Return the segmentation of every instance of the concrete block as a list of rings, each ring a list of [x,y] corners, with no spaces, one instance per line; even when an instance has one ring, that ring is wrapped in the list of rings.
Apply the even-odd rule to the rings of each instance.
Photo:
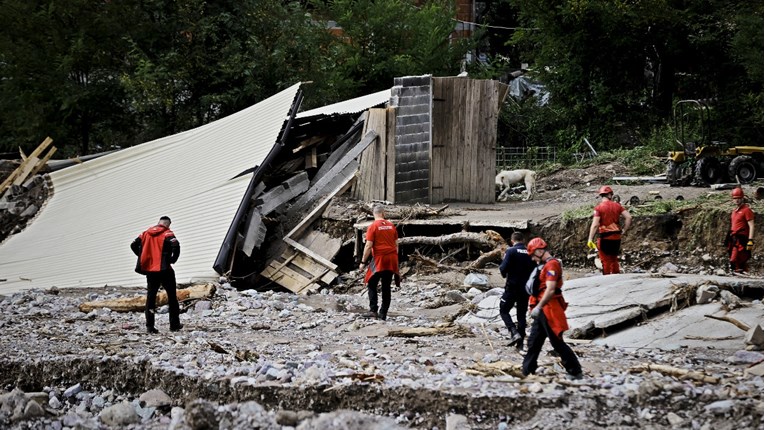
[[[751,345],[755,345],[762,346],[765,341],[763,333],[763,328],[759,324],[747,331],[745,338],[746,344]]]
[[[697,304],[704,304],[709,303],[716,298],[719,291],[719,287],[712,285],[703,285],[697,288],[696,295],[696,300]]]

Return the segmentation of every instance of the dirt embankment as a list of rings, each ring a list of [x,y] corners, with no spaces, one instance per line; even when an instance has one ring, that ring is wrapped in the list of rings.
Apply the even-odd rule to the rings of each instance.
[[[698,273],[711,273],[728,268],[728,251],[723,245],[724,238],[729,226],[729,213],[726,208],[697,207],[665,214],[633,217],[633,225],[622,241],[622,256],[625,271],[655,271],[667,263],[671,263],[687,272]],[[559,216],[531,226],[531,234],[542,236],[554,246],[554,252],[566,260],[567,264],[592,267],[592,258],[588,258],[588,251],[585,245],[592,219],[586,218],[564,221]],[[750,262],[750,274],[762,274],[763,260],[763,229],[758,229],[755,234],[755,245]],[[755,226],[763,226],[763,214],[755,214]]]

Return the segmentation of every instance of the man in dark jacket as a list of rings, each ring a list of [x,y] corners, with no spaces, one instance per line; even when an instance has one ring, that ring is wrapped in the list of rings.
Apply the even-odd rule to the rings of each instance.
[[[519,232],[513,232],[510,239],[511,247],[507,249],[503,260],[499,268],[501,275],[506,279],[504,292],[500,300],[499,311],[500,315],[511,335],[510,344],[521,350],[525,336],[526,320],[526,313],[528,306],[529,297],[524,288],[529,277],[535,266],[527,251],[526,246],[523,242],[523,235]],[[518,320],[518,328],[514,323],[510,313],[513,306],[515,306]]]
[[[173,232],[169,229],[171,222],[170,217],[162,216],[157,225],[151,227],[139,235],[131,244],[131,249],[138,258],[135,271],[142,274],[146,275],[148,288],[145,313],[147,332],[152,333],[157,333],[155,326],[155,311],[156,299],[160,286],[164,287],[168,297],[170,327],[170,331],[179,331],[182,327],[179,318],[179,305],[176,293],[176,283],[174,270],[171,265],[177,261],[180,253],[180,245]]]

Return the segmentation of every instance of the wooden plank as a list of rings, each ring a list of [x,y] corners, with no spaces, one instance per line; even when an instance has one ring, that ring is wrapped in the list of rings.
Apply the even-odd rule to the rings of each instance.
[[[315,168],[317,167],[317,152],[316,147],[312,147],[310,151],[305,157],[305,167],[306,169]]]
[[[303,218],[299,224],[295,226],[292,230],[285,235],[285,238],[296,238],[311,224],[320,216],[332,198],[344,192],[354,183],[356,176],[352,176],[327,195],[308,215]]]
[[[338,275],[327,268],[317,264],[307,257],[296,253],[281,263],[274,265],[277,261],[272,261],[261,274],[267,278],[275,282],[296,293],[306,292],[309,289],[318,281],[328,284],[332,282]]]
[[[395,203],[395,195],[396,185],[395,178],[397,166],[396,161],[396,152],[395,145],[396,131],[395,133],[397,108],[391,107],[386,109],[385,148],[385,163],[384,196],[385,200]]]
[[[301,238],[295,240],[308,248],[313,250],[328,260],[332,260],[341,249],[343,241],[341,238],[335,238],[326,233],[317,230],[309,229]]]
[[[334,271],[337,270],[337,266],[328,260],[314,252],[310,249],[297,242],[291,238],[285,237],[283,241],[297,250],[309,256],[318,262],[329,268]]]
[[[338,176],[371,144],[377,139],[377,133],[373,131],[368,131],[361,140],[360,142],[355,145],[318,181],[312,184],[311,188],[301,196],[289,211],[288,215],[293,216],[297,214],[301,211],[309,204]]]
[[[42,143],[28,156],[31,157],[39,157],[48,147],[53,141],[50,137],[46,137]]]
[[[42,143],[27,157],[23,159],[22,163],[0,184],[0,195],[12,184],[15,184],[16,179],[24,172],[29,173],[34,168],[34,164],[39,160],[39,155],[52,143],[52,139],[50,137],[46,137]],[[30,164],[32,164],[32,168],[26,167]]]
[[[25,161],[22,169],[13,181],[13,185],[21,185],[27,178],[38,162],[40,161],[38,157],[30,156]]]
[[[309,257],[305,255],[298,253],[292,262],[292,265],[302,270],[311,275],[312,278],[316,278],[312,282],[319,280],[327,284],[331,283],[338,275],[333,271]]]
[[[296,293],[306,285],[308,279],[286,268],[282,268],[277,272],[271,271],[267,274],[266,271],[262,272],[263,276]]]
[[[50,159],[55,153],[56,153],[57,149],[54,145],[54,147],[51,147],[47,154],[45,155],[32,171],[29,176],[32,177],[36,175],[47,163]]]

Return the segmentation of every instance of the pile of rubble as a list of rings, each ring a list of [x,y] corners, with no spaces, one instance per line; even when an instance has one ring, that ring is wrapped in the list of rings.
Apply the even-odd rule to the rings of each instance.
[[[367,299],[357,294],[321,294],[306,296],[275,292],[238,291],[223,283],[212,296],[184,302],[183,332],[169,333],[166,318],[158,318],[160,335],[146,335],[141,312],[118,313],[106,307],[85,312],[78,310],[82,302],[140,296],[143,292],[107,287],[99,290],[29,291],[5,297],[0,304],[0,381],[8,392],[0,398],[0,421],[7,428],[100,428],[130,424],[132,429],[267,428],[279,429],[348,428],[498,429],[505,428],[681,427],[703,429],[752,428],[763,421],[763,351],[720,350],[712,343],[706,348],[615,348],[588,341],[571,341],[585,368],[585,380],[571,382],[550,351],[543,353],[538,374],[523,379],[517,372],[523,354],[508,345],[505,329],[491,322],[463,326],[453,322],[487,295],[446,281],[443,277],[411,275],[395,291],[388,321],[361,319]]]

